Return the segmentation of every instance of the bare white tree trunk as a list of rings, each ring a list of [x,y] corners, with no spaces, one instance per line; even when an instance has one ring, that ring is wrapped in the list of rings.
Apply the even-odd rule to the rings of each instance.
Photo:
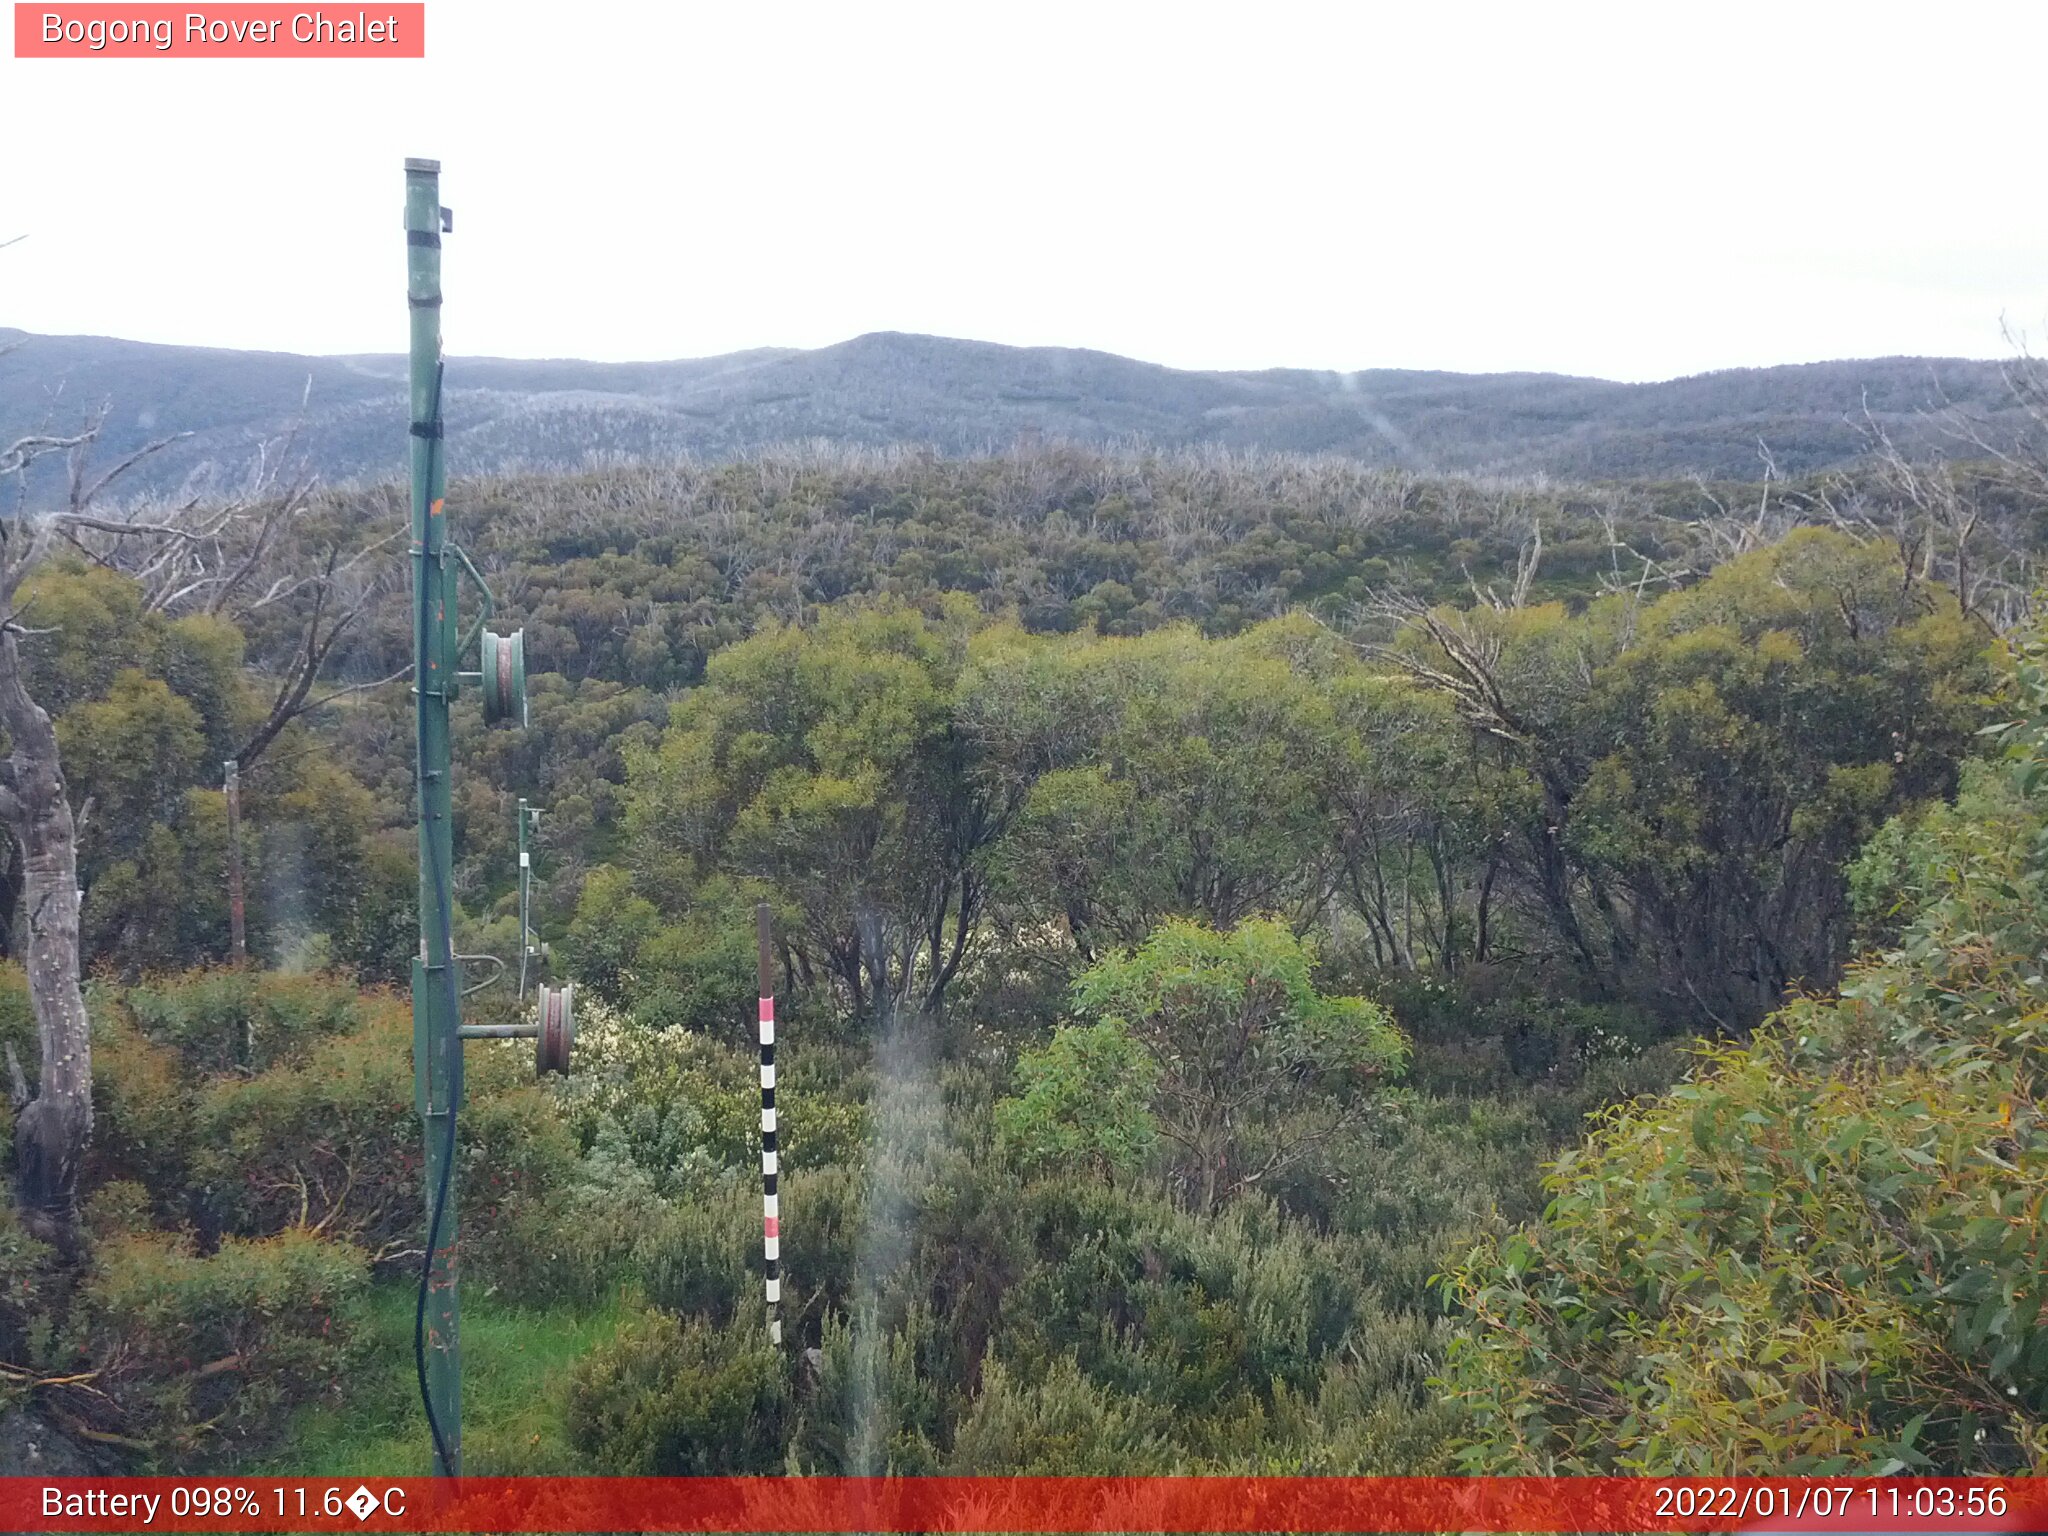
[[[146,443],[103,474],[88,476],[88,457],[108,413],[103,407],[74,435],[37,433],[0,446],[0,478],[19,476],[39,457],[70,456],[69,506],[36,516],[21,497],[12,517],[0,519],[0,724],[9,752],[0,765],[0,816],[22,857],[23,954],[42,1055],[34,1092],[11,1053],[16,1205],[29,1231],[74,1257],[82,1253],[77,1210],[78,1184],[93,1127],[90,1027],[81,988],[77,842],[80,820],[68,801],[56,730],[29,690],[18,642],[25,629],[16,603],[23,582],[59,537],[142,586],[152,613],[204,601],[207,612],[243,614],[309,590],[315,595],[303,645],[290,666],[269,715],[237,757],[245,768],[294,720],[372,682],[314,697],[311,690],[331,652],[374,595],[378,581],[367,565],[391,540],[375,540],[346,559],[338,545],[314,574],[278,574],[262,594],[243,604],[236,595],[253,589],[283,530],[309,505],[310,478],[281,482],[266,452],[244,495],[215,504],[97,513],[95,499],[131,467],[176,440],[168,437]]]
[[[37,1091],[17,1116],[14,1135],[16,1203],[31,1234],[71,1254],[78,1248],[77,1185],[93,1124],[90,1032],[80,981],[79,916],[75,819],[65,791],[56,733],[46,712],[30,697],[22,677],[17,635],[0,630],[0,726],[9,736],[8,784],[0,789],[0,816],[14,836],[22,858],[26,969],[41,1055]]]

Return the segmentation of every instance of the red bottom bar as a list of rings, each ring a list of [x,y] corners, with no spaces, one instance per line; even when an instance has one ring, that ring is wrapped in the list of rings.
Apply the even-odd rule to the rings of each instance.
[[[374,1532],[551,1533],[1274,1532],[1327,1533],[1468,1532],[2048,1532],[2048,1479],[1999,1479],[1253,1478],[1205,1477],[1061,1478],[472,1478],[453,1483],[427,1479],[0,1479],[0,1530],[11,1532]]]

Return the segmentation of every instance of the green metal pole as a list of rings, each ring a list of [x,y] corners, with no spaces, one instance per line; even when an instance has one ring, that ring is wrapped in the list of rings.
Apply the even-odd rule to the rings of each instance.
[[[421,1320],[424,1336],[424,1393],[434,1434],[436,1471],[446,1477],[460,1474],[460,1369],[456,1189],[450,1161],[453,1123],[462,1092],[462,1058],[452,944],[452,840],[449,707],[456,688],[454,571],[448,563],[441,411],[440,241],[444,220],[438,192],[439,162],[409,158],[405,163],[410,351],[410,449],[419,805],[421,951],[412,971],[416,1105],[423,1124],[426,1197],[431,1248]]]

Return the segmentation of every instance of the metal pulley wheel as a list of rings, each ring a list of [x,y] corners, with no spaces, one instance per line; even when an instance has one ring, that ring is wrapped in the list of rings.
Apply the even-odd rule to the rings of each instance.
[[[541,987],[538,994],[538,1032],[536,1044],[536,1072],[539,1077],[553,1072],[565,1075],[569,1072],[574,1033],[573,1008],[573,983],[559,988]]]
[[[504,637],[486,629],[481,634],[481,683],[484,717],[487,724],[511,722],[523,727],[527,724],[527,698],[522,629]]]

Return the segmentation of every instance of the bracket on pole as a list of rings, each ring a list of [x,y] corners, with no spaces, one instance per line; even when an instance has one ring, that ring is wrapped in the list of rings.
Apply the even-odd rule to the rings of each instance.
[[[570,984],[557,988],[543,986],[538,990],[536,1015],[533,1022],[501,1025],[461,1025],[457,1032],[461,1039],[507,1039],[532,1038],[536,1040],[536,1076],[569,1073],[574,1037],[574,985]]]

